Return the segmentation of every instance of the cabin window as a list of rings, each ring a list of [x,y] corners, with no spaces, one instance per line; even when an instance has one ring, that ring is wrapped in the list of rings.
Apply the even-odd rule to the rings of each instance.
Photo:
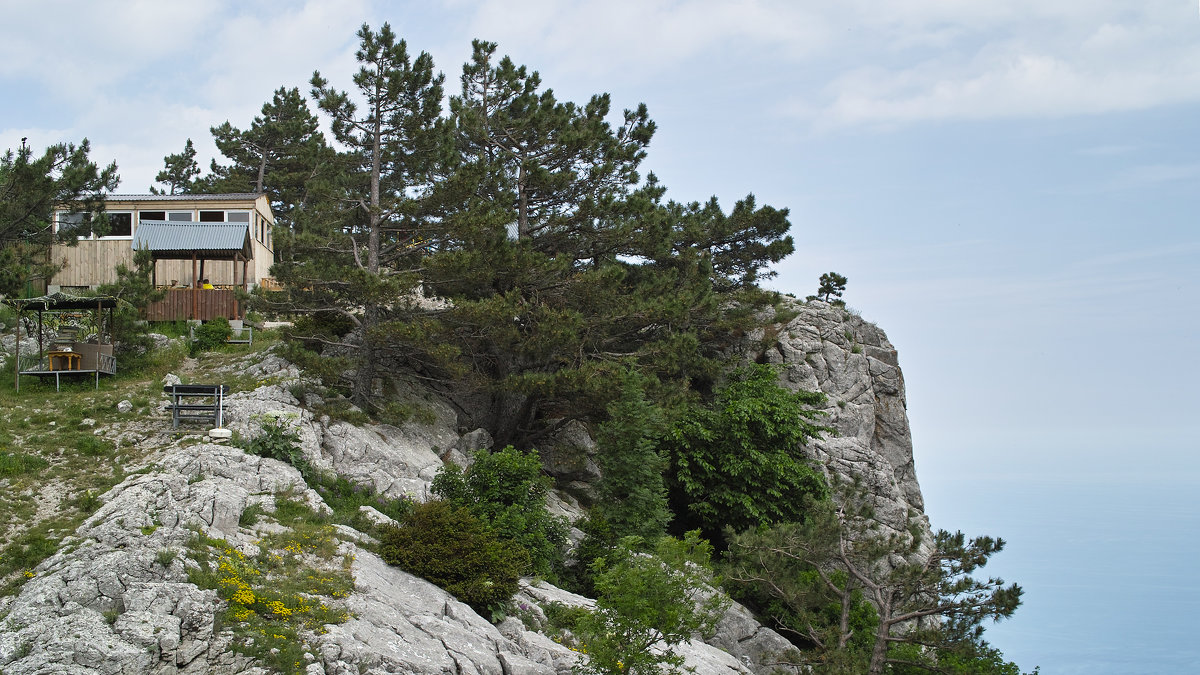
[[[167,212],[167,221],[191,222],[193,219],[193,211],[179,211],[177,212]]]
[[[199,212],[200,222],[249,222],[249,212],[239,211],[209,210],[203,210]]]
[[[90,226],[88,223],[88,214],[80,213],[72,213],[61,211],[57,213],[57,232],[68,235],[75,234],[81,239],[87,239],[91,238]]]
[[[144,221],[162,221],[166,220],[166,213],[163,211],[141,211],[139,214],[139,222]]]
[[[63,211],[57,214],[57,231],[66,234],[75,234],[79,240],[86,240],[98,238],[91,225],[91,215],[84,213],[71,213]],[[109,232],[100,239],[113,239],[130,238],[132,234],[132,214],[128,212],[108,212]]]
[[[103,239],[115,239],[130,238],[132,235],[132,213],[126,212],[108,212],[107,214],[109,225],[108,234],[99,238]]]

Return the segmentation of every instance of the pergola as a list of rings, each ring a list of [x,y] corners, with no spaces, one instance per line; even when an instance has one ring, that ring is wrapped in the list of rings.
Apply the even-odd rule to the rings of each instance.
[[[14,308],[17,313],[15,349],[15,389],[19,391],[20,375],[54,376],[57,388],[62,374],[94,374],[97,389],[100,374],[116,374],[116,359],[112,352],[111,334],[107,343],[103,342],[105,332],[100,324],[104,309],[108,310],[107,328],[111,331],[113,310],[117,305],[117,298],[106,296],[82,297],[59,293],[44,296],[22,299],[3,299],[4,303]],[[43,343],[43,315],[47,313],[76,312],[95,312],[97,319],[97,343],[93,345],[87,344],[48,354]],[[21,319],[26,312],[37,312],[38,356],[33,362],[28,356],[23,368],[20,346]],[[55,368],[56,355],[66,367]]]
[[[199,318],[199,303],[202,291],[199,287],[199,281],[205,277],[205,261],[229,261],[231,266],[231,277],[237,285],[248,291],[248,268],[252,253],[249,223],[225,222],[141,221],[132,244],[134,249],[144,249],[150,251],[153,263],[152,282],[157,287],[157,264],[159,260],[192,260],[192,288],[187,290],[173,289],[171,293],[191,292],[191,319]],[[241,281],[238,285],[238,263],[241,263]]]

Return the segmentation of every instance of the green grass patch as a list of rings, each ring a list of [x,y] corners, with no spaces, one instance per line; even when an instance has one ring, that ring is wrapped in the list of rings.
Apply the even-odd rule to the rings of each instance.
[[[39,456],[21,452],[10,452],[6,450],[0,450],[0,477],[8,477],[39,472],[49,466],[49,462]]]

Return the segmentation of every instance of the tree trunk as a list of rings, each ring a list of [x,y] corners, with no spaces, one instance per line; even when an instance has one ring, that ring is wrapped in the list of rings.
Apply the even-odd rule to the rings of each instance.
[[[526,239],[531,236],[529,223],[528,204],[528,197],[526,189],[526,169],[522,163],[519,168],[517,189],[518,191],[518,239]]]
[[[890,617],[890,608],[879,607],[880,619],[877,627],[871,659],[868,671],[869,675],[883,675],[886,662],[888,643],[891,628]]]

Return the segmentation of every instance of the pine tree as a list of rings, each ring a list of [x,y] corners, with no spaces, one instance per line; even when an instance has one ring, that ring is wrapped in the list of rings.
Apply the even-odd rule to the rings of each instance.
[[[39,157],[34,157],[32,148],[23,143],[16,153],[9,149],[0,159],[0,296],[20,293],[28,281],[47,278],[59,267],[48,260],[47,249],[53,243],[76,244],[78,235],[90,230],[105,231],[103,192],[115,189],[119,182],[116,163],[100,168],[88,156],[90,145],[86,138],[78,145],[70,143],[50,145]],[[54,209],[63,207],[80,216],[75,227],[54,227]]]
[[[231,163],[227,165],[219,165],[214,158],[211,164],[211,173],[202,180],[202,189],[208,192],[250,192],[268,194],[278,226],[291,227],[293,209],[302,208],[314,199],[315,183],[337,168],[335,153],[327,144],[319,126],[319,119],[311,112],[299,89],[282,87],[275,91],[272,100],[262,105],[261,114],[254,117],[249,128],[242,130],[226,122],[210,129],[218,149]]]
[[[599,448],[598,462],[603,476],[597,487],[599,497],[593,514],[620,536],[636,536],[652,542],[663,534],[667,523],[671,519],[663,476],[668,461],[658,450],[660,436],[665,432],[661,411],[648,400],[643,390],[645,383],[636,374],[632,373],[626,377],[619,399],[608,405],[608,421],[600,425],[596,440]]]
[[[197,154],[192,141],[189,137],[181,153],[164,156],[164,169],[156,175],[155,180],[166,185],[166,190],[161,190],[154,186],[150,188],[151,194],[167,194],[171,195],[192,192],[195,187],[195,179],[201,172],[195,158]]]
[[[817,294],[824,302],[829,302],[831,298],[841,298],[847,283],[846,277],[834,272],[830,272],[821,275],[819,282],[819,288]],[[834,300],[833,302],[840,302],[840,300]]]
[[[805,660],[812,664],[841,663],[851,671],[881,675],[890,664],[902,664],[936,671],[939,653],[986,657],[986,644],[981,641],[984,619],[999,620],[1011,616],[1019,605],[1023,589],[996,577],[980,578],[976,575],[992,556],[1004,548],[1004,540],[985,536],[968,540],[961,532],[937,531],[930,552],[922,552],[921,528],[914,523],[908,533],[883,532],[874,517],[869,497],[856,484],[837,485],[838,501],[808,499],[803,521],[776,524],[768,529],[749,530],[732,538],[727,581],[755,589],[775,603],[778,627],[813,646],[814,650]],[[875,609],[875,619],[864,622],[852,618],[864,599]],[[918,646],[908,651],[900,645]]]
[[[319,109],[329,115],[335,139],[348,149],[341,158],[341,170],[320,185],[326,197],[298,216],[298,235],[286,243],[275,275],[288,284],[292,311],[332,314],[353,325],[357,344],[339,341],[350,348],[352,401],[373,410],[373,385],[383,345],[393,344],[388,327],[404,328],[402,321],[389,322],[412,307],[420,263],[420,246],[413,246],[423,230],[423,196],[430,192],[434,169],[444,145],[440,121],[443,76],[434,72],[432,57],[424,52],[410,60],[405,40],[399,40],[387,23],[377,33],[364,24],[357,34],[361,42],[356,58],[362,66],[352,79],[363,102],[362,110],[347,92],[333,89],[318,71],[312,78],[312,95]]]

